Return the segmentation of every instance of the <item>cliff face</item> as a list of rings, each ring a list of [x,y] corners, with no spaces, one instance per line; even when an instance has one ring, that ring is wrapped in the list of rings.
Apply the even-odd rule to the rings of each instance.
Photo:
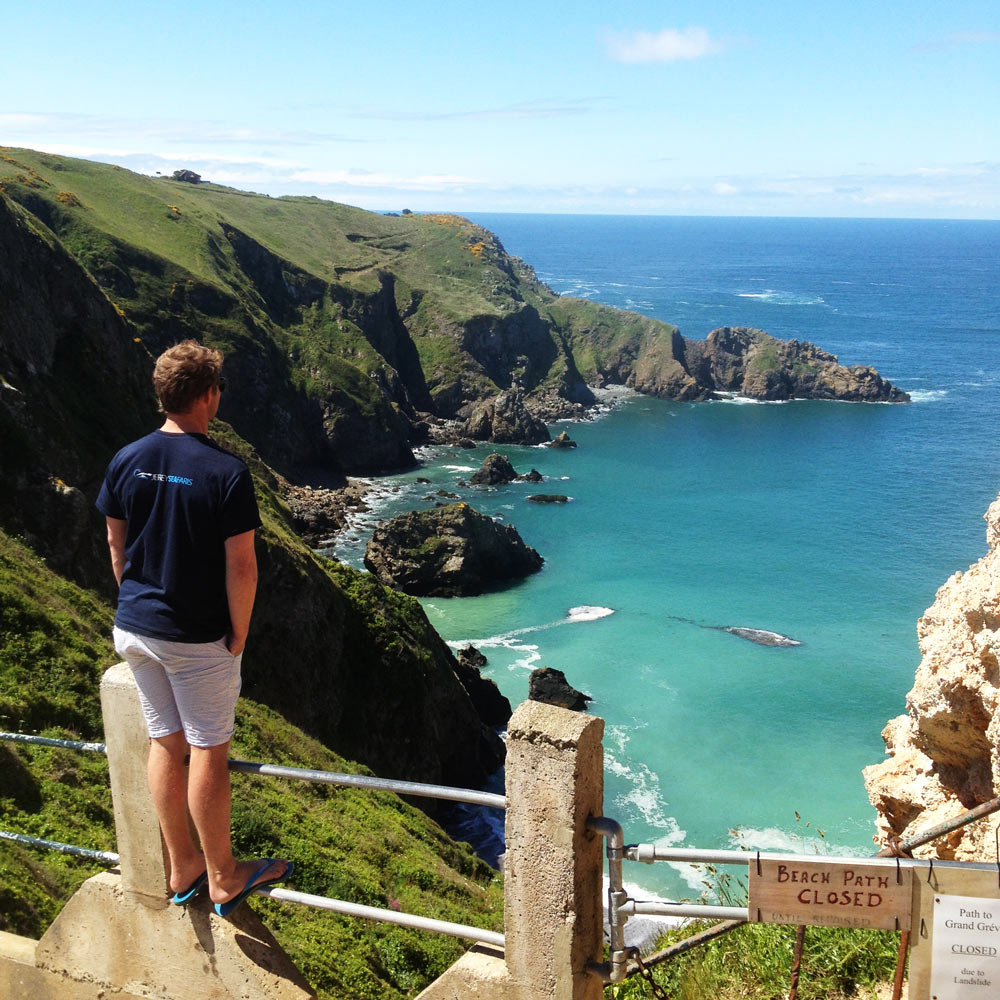
[[[277,494],[278,479],[257,454],[224,424],[214,424],[211,433],[224,446],[240,454],[250,464],[264,522],[257,544],[260,579],[250,640],[244,662],[244,694],[269,705],[332,748],[383,775],[457,785],[479,785],[502,761],[502,745],[482,724],[456,673],[457,663],[416,602],[346,568],[331,565],[313,555],[291,530],[291,516]],[[103,520],[92,506],[108,460],[120,446],[160,425],[149,383],[152,360],[148,349],[85,269],[29,215],[0,198],[0,476],[0,529],[25,541],[53,569],[113,601],[114,593]]]
[[[907,713],[890,721],[883,732],[888,754],[887,760],[864,770],[870,800],[877,810],[880,835],[897,834],[906,837],[995,797],[1000,787],[1000,619],[1000,497],[986,512],[988,553],[966,572],[957,572],[939,589],[934,602],[917,624],[922,659],[906,701]],[[962,860],[995,860],[995,819],[967,826],[923,849],[927,854]]]

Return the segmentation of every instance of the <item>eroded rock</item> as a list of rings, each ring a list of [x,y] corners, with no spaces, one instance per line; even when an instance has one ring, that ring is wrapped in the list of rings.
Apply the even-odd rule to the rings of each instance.
[[[995,796],[1000,785],[1000,667],[1000,498],[986,513],[988,553],[966,572],[956,572],[938,591],[934,602],[916,625],[922,659],[906,701],[907,713],[890,721],[882,733],[888,755],[886,760],[864,770],[869,799],[878,811],[877,825],[882,838],[892,834],[907,837],[938,822],[960,814]],[[971,824],[918,850],[918,854],[963,860],[996,860],[995,824],[988,821]]]

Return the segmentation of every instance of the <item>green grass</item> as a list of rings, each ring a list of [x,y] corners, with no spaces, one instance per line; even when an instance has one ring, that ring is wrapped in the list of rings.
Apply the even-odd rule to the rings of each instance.
[[[467,845],[454,842],[425,814],[389,793],[233,775],[233,837],[238,853],[289,856],[296,862],[295,889],[495,930],[502,928],[502,881]],[[102,600],[56,576],[24,545],[0,531],[0,728],[71,739],[101,740],[103,730],[98,697],[101,674],[117,659],[109,641],[112,611]],[[402,998],[416,993],[457,959],[466,946],[457,939],[353,919],[268,900],[252,902],[280,942],[324,998]],[[106,759],[100,754],[0,742],[0,829],[101,850],[116,850]],[[39,938],[78,885],[102,867],[71,857],[5,841],[0,842],[0,930]],[[366,769],[339,756],[262,705],[240,699],[232,755],[245,759],[341,772],[366,773]],[[331,571],[374,616],[386,613],[382,588],[365,595],[374,585],[331,565]],[[263,490],[262,513],[270,531],[286,531],[281,503]],[[399,594],[388,613],[419,626],[418,603]],[[386,642],[394,640],[399,622],[383,618]],[[256,466],[261,465],[246,446],[221,434]]]
[[[740,927],[726,935],[653,967],[653,978],[672,1000],[776,1000],[789,996],[796,930],[794,926],[750,923]],[[899,937],[894,932],[820,927],[806,928],[798,991],[799,1000],[840,1000],[874,997],[877,986],[891,981],[895,972]],[[654,996],[651,987],[638,975],[605,990],[606,1000],[643,1000]],[[696,922],[665,935],[657,945],[660,949],[708,927],[710,923]]]

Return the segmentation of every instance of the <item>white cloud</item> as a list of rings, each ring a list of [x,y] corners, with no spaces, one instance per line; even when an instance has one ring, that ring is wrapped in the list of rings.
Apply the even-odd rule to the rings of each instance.
[[[623,32],[608,35],[606,39],[607,51],[611,58],[624,63],[667,62],[699,59],[722,51],[722,43],[713,40],[705,28],[692,26],[682,30],[668,28],[656,33],[645,31]]]
[[[719,182],[712,185],[711,189],[713,194],[724,196],[731,196],[739,193],[740,189],[733,185],[725,182]]]
[[[973,45],[996,43],[1000,42],[1000,32],[990,31],[956,31],[914,47],[916,52],[939,51]]]
[[[544,99],[527,100],[504,106],[445,111],[412,111],[363,109],[350,112],[352,118],[401,121],[449,121],[562,118],[590,113],[607,99],[599,97],[562,100]]]
[[[457,175],[435,175],[431,174],[412,177],[398,176],[381,172],[356,171],[346,170],[335,171],[313,170],[300,170],[289,176],[288,181],[314,184],[369,188],[381,188],[405,190],[444,190],[455,185],[477,185],[481,183],[478,179]]]

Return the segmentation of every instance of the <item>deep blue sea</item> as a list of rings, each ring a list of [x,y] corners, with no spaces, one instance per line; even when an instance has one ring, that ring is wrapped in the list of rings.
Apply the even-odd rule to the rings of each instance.
[[[688,405],[634,396],[596,420],[566,425],[577,450],[502,447],[520,473],[536,467],[547,479],[542,486],[516,483],[490,490],[458,487],[494,448],[429,450],[420,469],[378,481],[380,499],[338,548],[338,556],[358,566],[374,519],[435,502],[425,498],[442,487],[512,524],[546,559],[544,571],[510,590],[477,598],[425,600],[426,613],[443,637],[456,646],[471,642],[488,655],[490,675],[515,705],[526,697],[530,669],[553,666],[594,699],[590,710],[606,719],[606,813],[622,822],[627,842],[663,841],[684,846],[870,852],[874,826],[860,771],[883,757],[881,728],[902,710],[919,660],[915,624],[945,580],[986,553],[983,513],[1000,491],[1000,222],[477,215],[472,218],[497,234],[509,252],[528,261],[554,290],[665,319],[698,340],[722,325],[744,325],[815,343],[847,364],[868,363],[913,396],[911,405],[724,401]],[[677,867],[630,865],[626,879],[658,894],[689,896],[701,889],[700,875]],[[793,648],[765,648],[719,629],[730,625],[778,631],[803,643]],[[567,505],[536,505],[525,500],[532,491],[568,494]]]

